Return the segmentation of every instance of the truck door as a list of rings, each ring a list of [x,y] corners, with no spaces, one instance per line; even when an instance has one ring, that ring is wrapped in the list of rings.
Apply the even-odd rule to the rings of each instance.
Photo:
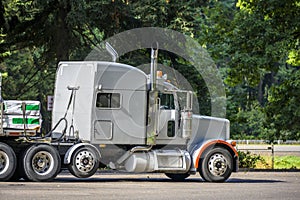
[[[158,121],[159,133],[157,138],[158,140],[173,139],[175,138],[178,130],[178,125],[179,121],[178,120],[179,118],[178,105],[175,105],[174,97],[173,93],[160,93],[158,94],[159,100],[159,117]]]

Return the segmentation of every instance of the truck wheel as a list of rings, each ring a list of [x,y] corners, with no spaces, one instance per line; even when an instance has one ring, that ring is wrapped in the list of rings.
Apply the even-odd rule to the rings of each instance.
[[[165,174],[166,176],[174,181],[179,181],[177,182],[183,181],[191,175],[187,173],[181,174],[166,173]]]
[[[231,155],[226,149],[222,148],[213,148],[213,149],[205,153],[205,155],[201,158],[200,163],[200,169],[199,169],[201,177],[206,181],[213,182],[223,182],[227,180],[230,176],[232,172],[233,160]]]
[[[49,145],[42,144],[40,145],[34,145],[28,148],[23,156],[22,168],[24,171],[25,179],[27,178],[32,181],[50,181],[54,179],[56,177],[60,170],[61,166],[61,162],[59,154],[57,150],[53,147]]]
[[[5,181],[10,179],[16,170],[17,162],[16,156],[12,148],[6,144],[2,143],[0,143],[0,181]]]
[[[84,146],[77,149],[73,154],[71,158],[71,162],[68,166],[70,173],[79,178],[86,178],[91,176],[95,174],[95,173],[98,169],[99,165],[99,159],[95,150],[88,146]]]

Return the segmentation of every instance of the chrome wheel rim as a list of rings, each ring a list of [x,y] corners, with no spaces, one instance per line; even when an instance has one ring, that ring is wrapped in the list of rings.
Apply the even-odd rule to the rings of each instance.
[[[9,158],[7,154],[3,151],[0,151],[0,174],[2,174],[6,172],[9,166]]]
[[[211,174],[215,175],[216,176],[220,176],[224,175],[227,169],[228,162],[226,158],[223,154],[217,153],[215,154],[213,154],[209,159],[208,164],[208,168]]]
[[[94,160],[94,156],[91,152],[87,150],[83,150],[78,153],[75,158],[75,164],[77,169],[81,172],[87,173],[88,172],[92,171],[95,164]]]
[[[33,156],[32,161],[32,167],[35,172],[40,175],[45,175],[49,173],[53,170],[54,166],[54,159],[50,152],[44,151],[40,151]]]

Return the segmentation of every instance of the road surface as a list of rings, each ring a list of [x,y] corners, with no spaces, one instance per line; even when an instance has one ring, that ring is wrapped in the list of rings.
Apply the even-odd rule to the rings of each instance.
[[[98,174],[88,179],[78,179],[68,174],[59,175],[53,182],[48,182],[38,183],[22,181],[14,182],[0,182],[0,200],[55,200],[77,200],[103,199],[107,200],[116,199],[129,200],[138,199],[148,200],[171,199],[228,199],[232,200],[237,199],[249,200],[257,199],[261,200],[270,199],[274,200],[278,199],[299,199],[300,195],[300,172],[241,172],[237,173],[233,173],[230,179],[225,183],[209,183],[205,182],[197,175],[193,175],[183,182],[173,182],[162,174],[118,174],[110,173]]]

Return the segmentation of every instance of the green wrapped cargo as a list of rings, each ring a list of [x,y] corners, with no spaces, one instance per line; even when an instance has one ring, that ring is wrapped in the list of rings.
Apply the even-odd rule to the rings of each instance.
[[[38,101],[25,101],[9,100],[5,100],[4,103],[4,114],[7,115],[23,115],[23,111],[22,106],[23,102],[25,105],[25,113],[26,115],[35,116],[40,116],[40,102]]]

